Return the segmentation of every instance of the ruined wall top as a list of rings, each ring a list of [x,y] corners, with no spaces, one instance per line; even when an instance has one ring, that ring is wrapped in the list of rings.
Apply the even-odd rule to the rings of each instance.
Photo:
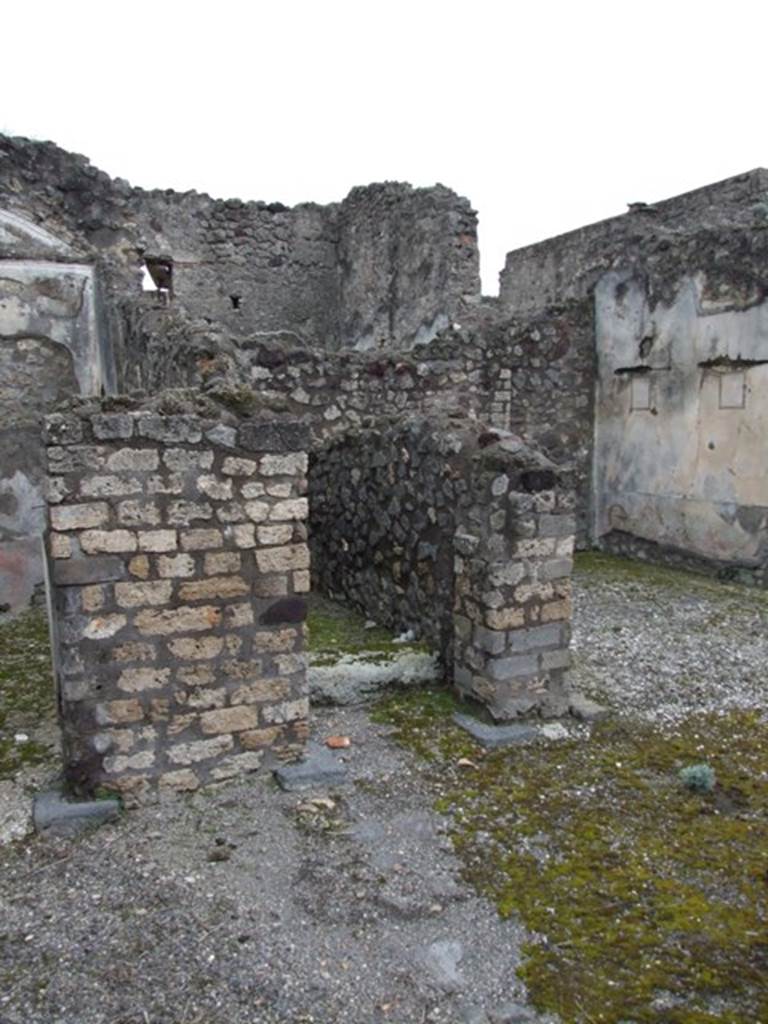
[[[475,301],[480,294],[476,215],[467,201],[443,186],[416,188],[396,182],[355,188],[342,203],[297,205],[213,199],[205,193],[138,189],[93,167],[85,157],[65,152],[54,144],[0,136],[0,258],[40,257],[41,231],[50,236],[44,257],[49,259],[56,242],[61,258],[101,263],[107,298],[140,294],[142,260],[163,260],[172,265],[171,296],[188,313],[211,320],[238,336],[261,331],[294,331],[304,343],[327,348],[409,345],[429,337],[453,318],[466,298]],[[26,221],[33,230],[18,231],[19,221]]]
[[[508,312],[521,315],[542,309],[549,305],[586,297],[603,273],[619,266],[639,267],[649,278],[651,297],[669,298],[679,278],[686,270],[703,272],[712,279],[712,290],[724,289],[753,293],[768,246],[768,170],[757,169],[657,203],[631,203],[628,212],[508,253],[505,266],[500,275],[500,303]]]

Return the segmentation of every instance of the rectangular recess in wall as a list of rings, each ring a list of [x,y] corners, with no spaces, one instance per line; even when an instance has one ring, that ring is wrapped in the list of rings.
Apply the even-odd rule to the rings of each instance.
[[[719,409],[741,409],[745,408],[746,388],[745,372],[740,372],[721,374],[719,378]]]
[[[651,409],[651,377],[644,375],[631,377],[631,411],[647,411]]]

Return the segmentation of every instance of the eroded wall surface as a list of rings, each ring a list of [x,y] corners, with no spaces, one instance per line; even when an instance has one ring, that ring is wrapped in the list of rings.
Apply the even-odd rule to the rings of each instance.
[[[727,564],[763,569],[768,559],[768,409],[763,399],[768,381],[768,302],[744,302],[742,294],[711,293],[703,274],[682,278],[673,302],[650,305],[645,279],[629,271],[605,274],[595,292],[599,378],[597,398],[595,457],[595,537],[610,544],[612,534],[629,535],[662,546],[683,550]]]
[[[75,394],[95,395],[112,389],[114,377],[109,355],[103,349],[99,331],[96,277],[93,266],[77,262],[77,254],[65,243],[26,219],[0,211],[0,604],[16,607],[26,604],[43,577],[40,539],[44,522],[44,462],[41,432],[43,416],[57,401]],[[22,250],[29,254],[27,258],[18,257]]]
[[[292,423],[263,422],[234,423],[187,414],[162,415],[152,411],[102,411],[92,404],[72,413],[51,415],[46,422],[50,474],[48,551],[51,563],[54,656],[67,780],[76,791],[90,795],[100,787],[119,791],[130,804],[165,790],[182,791],[252,771],[271,758],[291,755],[304,742],[308,709],[304,657],[305,593],[309,586],[305,520],[306,430]]]
[[[234,334],[245,335],[261,331],[291,331],[306,344],[328,348],[411,344],[432,336],[454,316],[465,300],[476,301],[480,294],[476,215],[467,201],[442,186],[418,189],[394,183],[357,188],[342,203],[297,205],[213,199],[203,193],[137,189],[92,167],[85,158],[67,153],[52,144],[0,136],[0,210],[29,219],[88,254],[91,261],[100,263],[108,302],[141,293],[141,259],[169,260],[172,265],[171,299],[193,317],[206,318]],[[121,338],[119,323],[110,324],[114,347],[131,340]]]

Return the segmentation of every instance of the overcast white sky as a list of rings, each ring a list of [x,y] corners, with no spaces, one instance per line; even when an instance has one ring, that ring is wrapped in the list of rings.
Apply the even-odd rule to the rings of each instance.
[[[595,0],[505,2],[294,0],[260,2],[145,0],[37,0],[4,8],[0,130],[49,140],[87,155],[100,168],[144,187],[195,188],[219,196],[294,202],[340,200],[353,185],[390,179],[426,185],[439,181],[468,196],[479,210],[484,291],[494,294],[506,251],[623,211],[627,202],[657,200],[768,163],[766,120],[768,17],[765,3]]]

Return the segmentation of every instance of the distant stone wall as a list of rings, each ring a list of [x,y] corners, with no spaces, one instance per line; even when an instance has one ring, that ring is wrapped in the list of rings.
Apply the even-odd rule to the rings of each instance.
[[[172,265],[171,301],[195,317],[204,317],[239,336],[261,331],[292,331],[307,344],[326,348],[363,346],[406,345],[429,338],[450,321],[465,300],[480,299],[476,217],[468,202],[443,186],[415,189],[408,185],[391,183],[355,189],[345,201],[324,206],[308,202],[290,208],[278,202],[244,202],[238,199],[218,200],[196,192],[135,188],[92,167],[85,158],[65,152],[54,145],[0,136],[0,244],[3,212],[34,221],[86,261],[99,265],[107,306],[140,290],[141,258],[168,260]],[[31,249],[14,238],[12,227],[5,232],[19,255],[28,256]],[[116,324],[112,321],[113,346],[120,345]]]
[[[500,303],[508,314],[522,316],[540,311],[547,307],[588,297],[599,278],[608,270],[623,268],[643,269],[650,279],[652,302],[658,297],[669,301],[680,276],[687,272],[706,270],[715,292],[723,280],[731,292],[737,279],[748,293],[756,288],[765,295],[764,265],[768,246],[764,229],[768,223],[768,172],[759,169],[659,202],[633,204],[629,212],[510,252],[500,276]]]
[[[49,550],[55,659],[66,777],[75,790],[90,794],[100,787],[119,791],[128,802],[137,802],[160,790],[187,790],[256,769],[272,756],[283,757],[298,748],[305,738],[308,706],[303,653],[305,594],[309,587],[305,484],[306,432],[297,424],[253,421],[232,425],[192,415],[163,415],[150,411],[103,412],[84,407],[82,411],[47,418],[49,485]]]
[[[437,421],[419,418],[406,422],[390,422],[341,437],[313,453],[309,474],[310,538],[316,587],[355,606],[369,617],[397,632],[411,630],[438,653],[447,676],[462,692],[485,703],[496,718],[505,719],[532,712],[560,713],[566,710],[565,687],[570,631],[570,574],[574,539],[573,496],[553,464],[514,438],[466,421]]]

